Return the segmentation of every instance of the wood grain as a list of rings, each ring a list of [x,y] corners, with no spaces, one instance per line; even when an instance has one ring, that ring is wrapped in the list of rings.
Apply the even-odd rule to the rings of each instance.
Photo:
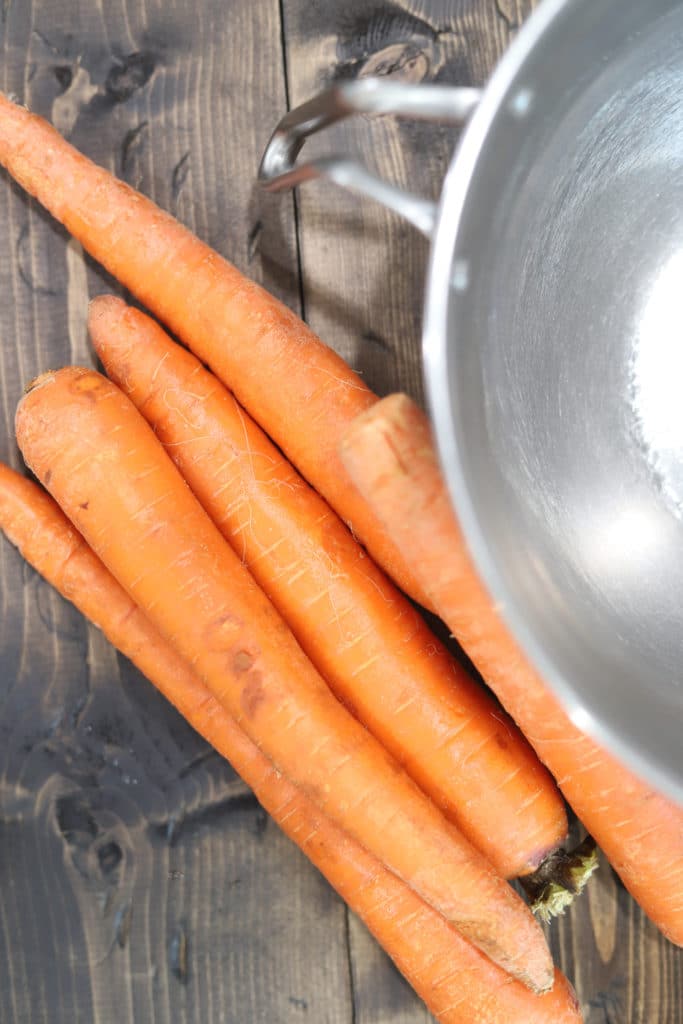
[[[72,608],[51,592],[5,543],[0,546],[0,1024],[170,1022],[365,1024],[427,1024],[429,1015],[367,932],[263,813],[238,778]],[[419,341],[426,242],[383,209],[318,182],[301,191],[295,211],[291,197],[262,197],[252,186],[259,157],[272,128],[285,109],[331,81],[373,73],[424,81],[482,84],[532,5],[526,0],[281,1],[165,0],[0,0],[0,85],[52,119],[81,148],[179,216],[201,236],[305,316],[382,394],[400,387],[422,401]],[[46,216],[6,181],[1,181],[0,214],[5,242],[0,257],[0,457],[18,465],[12,430],[13,410],[25,382],[50,366],[92,360],[83,318],[89,296],[116,288]],[[683,1024],[682,957],[644,919],[605,863],[584,899],[549,931],[556,959],[577,986],[588,1024]],[[457,136],[451,127],[365,118],[341,124],[314,145],[353,153],[394,181],[434,198]]]
[[[393,214],[323,182],[313,182],[300,191],[298,213],[304,304],[309,323],[363,372],[368,381],[380,394],[400,387],[421,401],[420,352],[420,318],[426,249],[423,240]],[[325,3],[310,7],[295,0],[283,0],[289,94],[292,103],[300,103],[328,82],[373,73],[401,79],[483,85],[515,32],[535,5],[527,0],[413,0],[391,3],[348,0],[342,6]],[[563,919],[547,929],[556,960],[576,986],[588,1024],[680,1024],[683,1020],[683,954],[665,941],[629,897],[606,862],[591,884],[591,896],[578,903]],[[336,126],[314,142],[319,151],[353,153],[396,183],[426,196],[436,195],[458,133],[452,129],[385,118],[356,118]],[[381,951],[372,946],[363,951],[363,970],[355,972],[357,1003],[364,1023],[393,1019],[392,991],[387,982],[368,990],[362,979],[380,975],[384,966]],[[406,1022],[421,1022],[420,1008],[402,1007]]]
[[[298,197],[300,246],[306,318],[314,329],[358,368],[370,386],[382,394],[402,388],[423,402],[420,344],[423,287],[428,248],[426,240],[394,214],[365,199],[342,192],[324,181],[309,183]],[[440,0],[388,3],[383,0],[348,0],[343,4],[328,2],[309,5],[296,0],[283,0],[289,98],[292,105],[299,104],[321,88],[338,80],[382,74],[401,80],[483,85],[516,26],[532,6],[522,0]],[[360,117],[340,123],[307,145],[312,153],[320,151],[349,153],[396,184],[434,199],[438,197],[441,181],[458,136],[458,128],[389,118]]]
[[[3,543],[0,547],[0,1020],[3,1024],[165,1022],[317,1021],[344,1024],[352,1017],[345,908],[293,846],[273,827],[227,764],[213,756],[170,707]],[[181,1],[140,3],[39,0],[9,5],[2,24],[1,85],[56,122],[77,145],[154,198],[296,309],[299,295],[291,199],[260,205],[253,196],[254,169],[270,128],[286,106],[278,3],[203,1],[196,9]],[[11,417],[25,382],[49,366],[92,360],[83,328],[88,297],[112,286],[37,208],[2,180],[0,218],[5,242],[0,258],[0,379],[2,383],[1,456],[17,464]]]

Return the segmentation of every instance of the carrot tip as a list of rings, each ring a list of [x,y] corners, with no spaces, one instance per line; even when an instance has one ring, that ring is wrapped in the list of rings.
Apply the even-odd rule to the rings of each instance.
[[[536,988],[535,991],[537,995],[541,995],[545,994],[549,992],[553,989],[555,981],[555,976],[554,971],[550,971],[547,982],[543,987]]]
[[[34,390],[54,381],[56,372],[52,370],[43,373],[34,378],[24,387],[23,394],[27,395]]]
[[[556,975],[554,967],[551,965],[546,971],[541,979],[539,972],[535,972],[533,976],[525,971],[520,971],[515,974],[516,978],[520,982],[536,996],[541,996],[551,991],[554,987]]]
[[[91,299],[88,305],[88,309],[91,314],[101,308],[112,307],[122,307],[127,308],[125,302],[116,295],[108,293],[103,293]]]

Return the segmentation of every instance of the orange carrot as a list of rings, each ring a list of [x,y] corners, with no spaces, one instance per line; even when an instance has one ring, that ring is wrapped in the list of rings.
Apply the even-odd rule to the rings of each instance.
[[[267,598],[204,512],[143,418],[118,388],[94,371],[70,368],[38,378],[20,404],[16,416],[17,439],[28,465],[50,491],[93,549],[157,628],[199,674],[205,684],[264,754],[335,822],[383,862],[494,961],[534,989],[542,992],[553,983],[552,963],[541,928],[523,902],[461,834],[449,823],[370,734],[337,702]]]
[[[309,487],[231,395],[192,355],[174,343],[153,320],[112,296],[103,296],[91,304],[90,334],[106,370],[144,415],[207,512],[256,578],[336,695],[397,759],[422,788],[505,877],[531,872],[567,835],[565,808],[553,782],[517,729],[442,646],[419,615],[367,556],[329,506]]]
[[[570,804],[602,849],[634,898],[670,940],[683,945],[683,809],[658,794],[576,727],[528,663],[496,613],[473,568],[443,482],[427,419],[407,396],[394,395],[382,401],[356,422],[347,434],[342,449],[343,458],[357,485],[376,509],[388,532],[410,557],[415,571],[421,573],[434,605],[554,775]]]
[[[360,378],[289,309],[240,272],[164,211],[76,151],[46,122],[0,94],[0,163],[80,241],[84,248],[134,294],[220,377],[302,472],[349,524],[384,568],[416,600],[426,603],[426,597],[407,570],[401,552],[392,545],[353,487],[337,456],[337,443],[349,422],[377,399]]]
[[[296,842],[365,923],[442,1024],[514,1024],[546,1024],[579,1024],[581,1017],[571,986],[558,970],[552,992],[535,997],[476,950],[407,887],[337,827],[279,773],[235,723],[201,681],[168,645],[80,536],[56,504],[42,489],[0,463],[0,527],[36,570],[103,631],[107,638],[141,670],[186,718],[230,762],[289,837]]]

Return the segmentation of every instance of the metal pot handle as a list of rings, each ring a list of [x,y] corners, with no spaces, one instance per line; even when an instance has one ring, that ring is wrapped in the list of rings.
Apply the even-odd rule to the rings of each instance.
[[[296,163],[306,138],[354,113],[395,114],[418,119],[442,120],[462,125],[480,101],[481,91],[475,88],[446,86],[435,84],[413,84],[368,77],[335,85],[287,113],[278,124],[265,150],[259,170],[259,181],[269,192],[287,189],[317,177],[326,177],[341,186],[355,190],[378,201],[405,218],[429,238],[434,230],[437,204],[427,199],[405,191],[379,178],[353,159],[335,155],[320,157],[308,162]]]

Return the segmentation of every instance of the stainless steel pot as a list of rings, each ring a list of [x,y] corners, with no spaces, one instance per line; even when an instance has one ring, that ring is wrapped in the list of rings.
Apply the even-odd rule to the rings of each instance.
[[[452,499],[478,571],[524,651],[565,705],[573,720],[664,791],[683,801],[683,2],[678,0],[545,0],[524,26],[483,92],[364,79],[340,85],[285,116],[265,153],[260,178],[269,188],[291,187],[319,174],[373,196],[400,212],[431,238],[423,333],[425,373],[434,428]],[[468,120],[447,174],[438,206],[387,185],[350,160],[336,157],[296,164],[304,139],[334,120],[358,111]]]

